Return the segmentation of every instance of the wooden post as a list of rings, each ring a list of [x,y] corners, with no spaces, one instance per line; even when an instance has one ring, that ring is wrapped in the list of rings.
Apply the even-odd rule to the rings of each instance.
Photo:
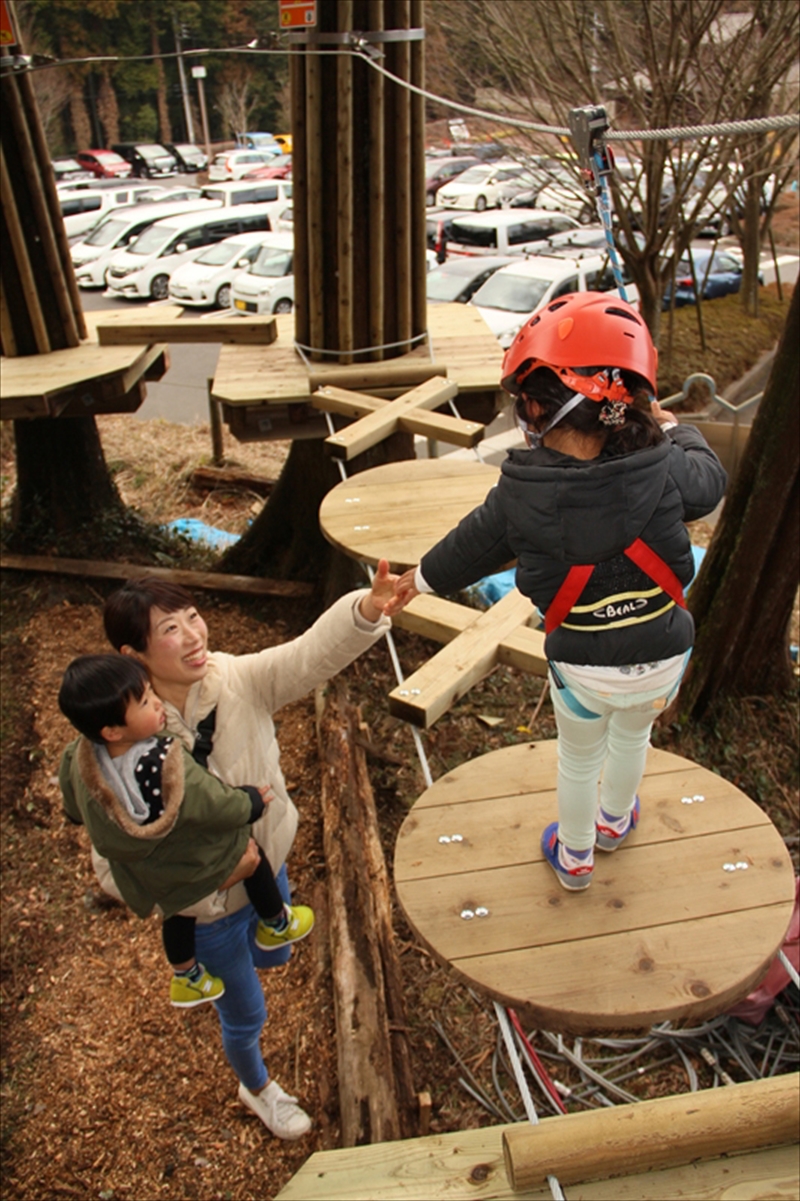
[[[503,1134],[504,1159],[510,1184],[514,1190],[532,1190],[544,1185],[548,1175],[555,1175],[563,1186],[641,1171],[650,1171],[702,1159],[795,1141],[800,1123],[799,1076],[795,1074],[621,1106],[547,1119],[535,1126],[526,1124],[506,1128]]]
[[[290,59],[291,103],[291,120],[293,143],[292,169],[293,207],[296,214],[308,212],[306,98],[303,63],[299,55],[291,55]],[[308,280],[308,230],[307,221],[293,221],[293,265],[296,278]],[[295,289],[294,316],[296,340],[305,345],[310,345],[308,291],[299,287]]]
[[[385,343],[384,330],[385,306],[384,302],[385,202],[384,77],[376,71],[370,71],[368,81],[369,126],[370,136],[369,161],[369,288],[370,297],[369,320],[369,333],[370,345],[380,347]],[[378,31],[383,30],[383,0],[368,0],[369,30]],[[384,350],[374,350],[371,359],[378,361],[384,358]]]
[[[221,410],[219,402],[215,400],[212,393],[214,379],[210,377],[207,381],[207,387],[209,410],[209,417],[212,445],[212,462],[218,466],[224,462],[223,436]]]
[[[321,121],[321,59],[315,55],[305,56],[306,82],[305,94],[307,150],[306,170],[307,184],[305,199],[307,209],[306,213],[295,207],[295,223],[305,222],[307,230],[308,258],[306,265],[308,274],[306,280],[299,280],[295,267],[296,289],[307,294],[309,346],[321,349],[325,343],[325,323],[323,301],[323,227],[322,223],[323,189],[321,148],[322,144]],[[315,353],[311,357],[318,361],[323,356]]]
[[[405,341],[412,336],[412,266],[411,243],[412,198],[411,193],[411,95],[407,89],[393,84],[395,91],[396,136],[396,175],[395,179],[397,214],[396,243],[397,268],[396,273],[397,341]],[[409,80],[410,48],[408,42],[400,42],[390,48],[393,52],[390,57],[396,74],[403,80]],[[404,30],[410,27],[410,0],[395,0],[395,23]]]
[[[337,84],[337,244],[338,282],[337,311],[338,345],[342,352],[338,361],[343,364],[352,363],[352,355],[348,353],[354,347],[353,310],[353,183],[352,176],[353,116],[352,59],[343,55],[336,60]],[[353,27],[353,0],[338,0],[340,31],[351,31]]]

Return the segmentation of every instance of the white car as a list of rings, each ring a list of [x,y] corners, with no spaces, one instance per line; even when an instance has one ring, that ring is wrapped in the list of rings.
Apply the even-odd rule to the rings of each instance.
[[[109,264],[106,275],[108,296],[132,299],[166,300],[169,294],[170,274],[204,247],[241,233],[249,234],[259,231],[266,233],[270,224],[264,206],[246,205],[225,208],[212,201],[213,209],[169,217],[153,223],[128,247],[115,253]]]
[[[263,231],[250,234],[238,234],[206,247],[172,273],[169,283],[169,297],[183,305],[222,308],[227,309],[231,307],[231,283],[239,272],[250,266],[258,254],[264,238]]]
[[[292,311],[294,299],[293,258],[293,233],[273,233],[263,238],[260,252],[248,269],[238,274],[233,281],[231,289],[231,306],[236,312],[247,315],[257,314],[288,313]]]
[[[470,209],[480,212],[492,207],[498,207],[521,189],[530,186],[524,165],[512,160],[500,161],[473,166],[439,189],[436,195],[436,205],[445,208]]]
[[[70,252],[78,286],[85,289],[105,287],[106,283],[105,274],[112,258],[117,251],[126,247],[154,222],[172,215],[219,207],[208,200],[195,199],[145,203],[138,203],[114,209],[103,218],[98,223],[83,240],[70,246]]]
[[[216,155],[209,168],[209,181],[237,180],[256,167],[268,165],[272,162],[274,156],[269,153],[252,149],[243,150],[239,149],[221,153]]]
[[[585,290],[612,291],[617,287],[607,255],[592,249],[575,248],[550,256],[542,254],[516,262],[497,271],[480,287],[469,302],[475,306],[504,349],[508,348],[524,322],[543,306],[561,295]],[[628,282],[627,273],[623,270],[628,300],[634,305],[638,304],[639,296],[637,288]]]

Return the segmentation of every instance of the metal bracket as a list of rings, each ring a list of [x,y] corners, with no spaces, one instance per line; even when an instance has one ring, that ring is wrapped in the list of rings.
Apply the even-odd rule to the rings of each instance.
[[[609,175],[613,169],[613,158],[605,143],[605,134],[610,126],[604,106],[589,106],[569,110],[568,119],[573,144],[578,156],[581,169],[587,176],[587,182],[594,180],[596,176]]]
[[[324,33],[309,29],[294,31],[289,34],[289,42],[293,44],[342,46],[362,51],[374,57],[382,56],[375,47],[380,44],[422,41],[425,37],[425,28],[419,28],[373,31],[349,31]]]

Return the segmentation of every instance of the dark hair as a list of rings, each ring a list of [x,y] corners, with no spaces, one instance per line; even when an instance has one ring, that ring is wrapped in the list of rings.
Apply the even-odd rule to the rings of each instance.
[[[60,709],[78,731],[93,742],[102,741],[101,730],[107,726],[125,726],[127,706],[131,700],[140,700],[149,681],[147,670],[138,660],[126,655],[109,653],[81,656],[72,661],[65,672],[59,692],[58,701]]]
[[[625,406],[625,422],[619,427],[609,427],[599,419],[603,403],[587,398],[564,416],[559,428],[570,428],[584,434],[602,434],[605,454],[620,455],[658,444],[664,437],[662,430],[650,412],[651,392],[646,380],[634,372],[620,370],[620,378],[634,401]],[[523,392],[517,401],[517,410],[522,418],[535,428],[544,429],[567,401],[574,395],[574,391],[562,382],[550,368],[538,367],[525,379]],[[535,399],[544,411],[535,421],[529,417],[525,405],[525,398]],[[573,368],[575,374],[593,376],[603,367]]]
[[[157,608],[168,614],[182,609],[195,608],[195,602],[191,594],[182,586],[151,576],[145,576],[139,579],[130,580],[120,589],[110,595],[104,605],[103,618],[105,633],[110,643],[118,650],[127,644],[140,653],[146,652],[150,633],[151,609]]]

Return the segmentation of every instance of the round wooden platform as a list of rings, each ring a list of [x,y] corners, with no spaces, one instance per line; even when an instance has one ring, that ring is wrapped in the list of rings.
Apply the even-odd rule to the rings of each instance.
[[[435,782],[416,802],[398,834],[394,868],[398,896],[411,926],[434,955],[470,984],[504,1005],[514,1007],[540,1028],[573,1033],[642,1029],[662,1020],[694,1021],[725,1011],[752,990],[779,948],[789,924],[794,904],[794,871],[782,838],[762,810],[734,786],[684,758],[651,748],[640,792],[642,811],[639,827],[615,854],[596,853],[594,878],[587,891],[572,894],[563,889],[542,857],[539,843],[543,827],[556,818],[556,741],[515,745],[468,761]]]
[[[497,467],[474,462],[443,459],[424,459],[389,463],[357,474],[333,488],[324,498],[319,511],[320,527],[328,541],[351,556],[374,565],[384,556],[395,567],[404,568],[418,564],[422,556],[469,512],[483,501],[500,474]]]

